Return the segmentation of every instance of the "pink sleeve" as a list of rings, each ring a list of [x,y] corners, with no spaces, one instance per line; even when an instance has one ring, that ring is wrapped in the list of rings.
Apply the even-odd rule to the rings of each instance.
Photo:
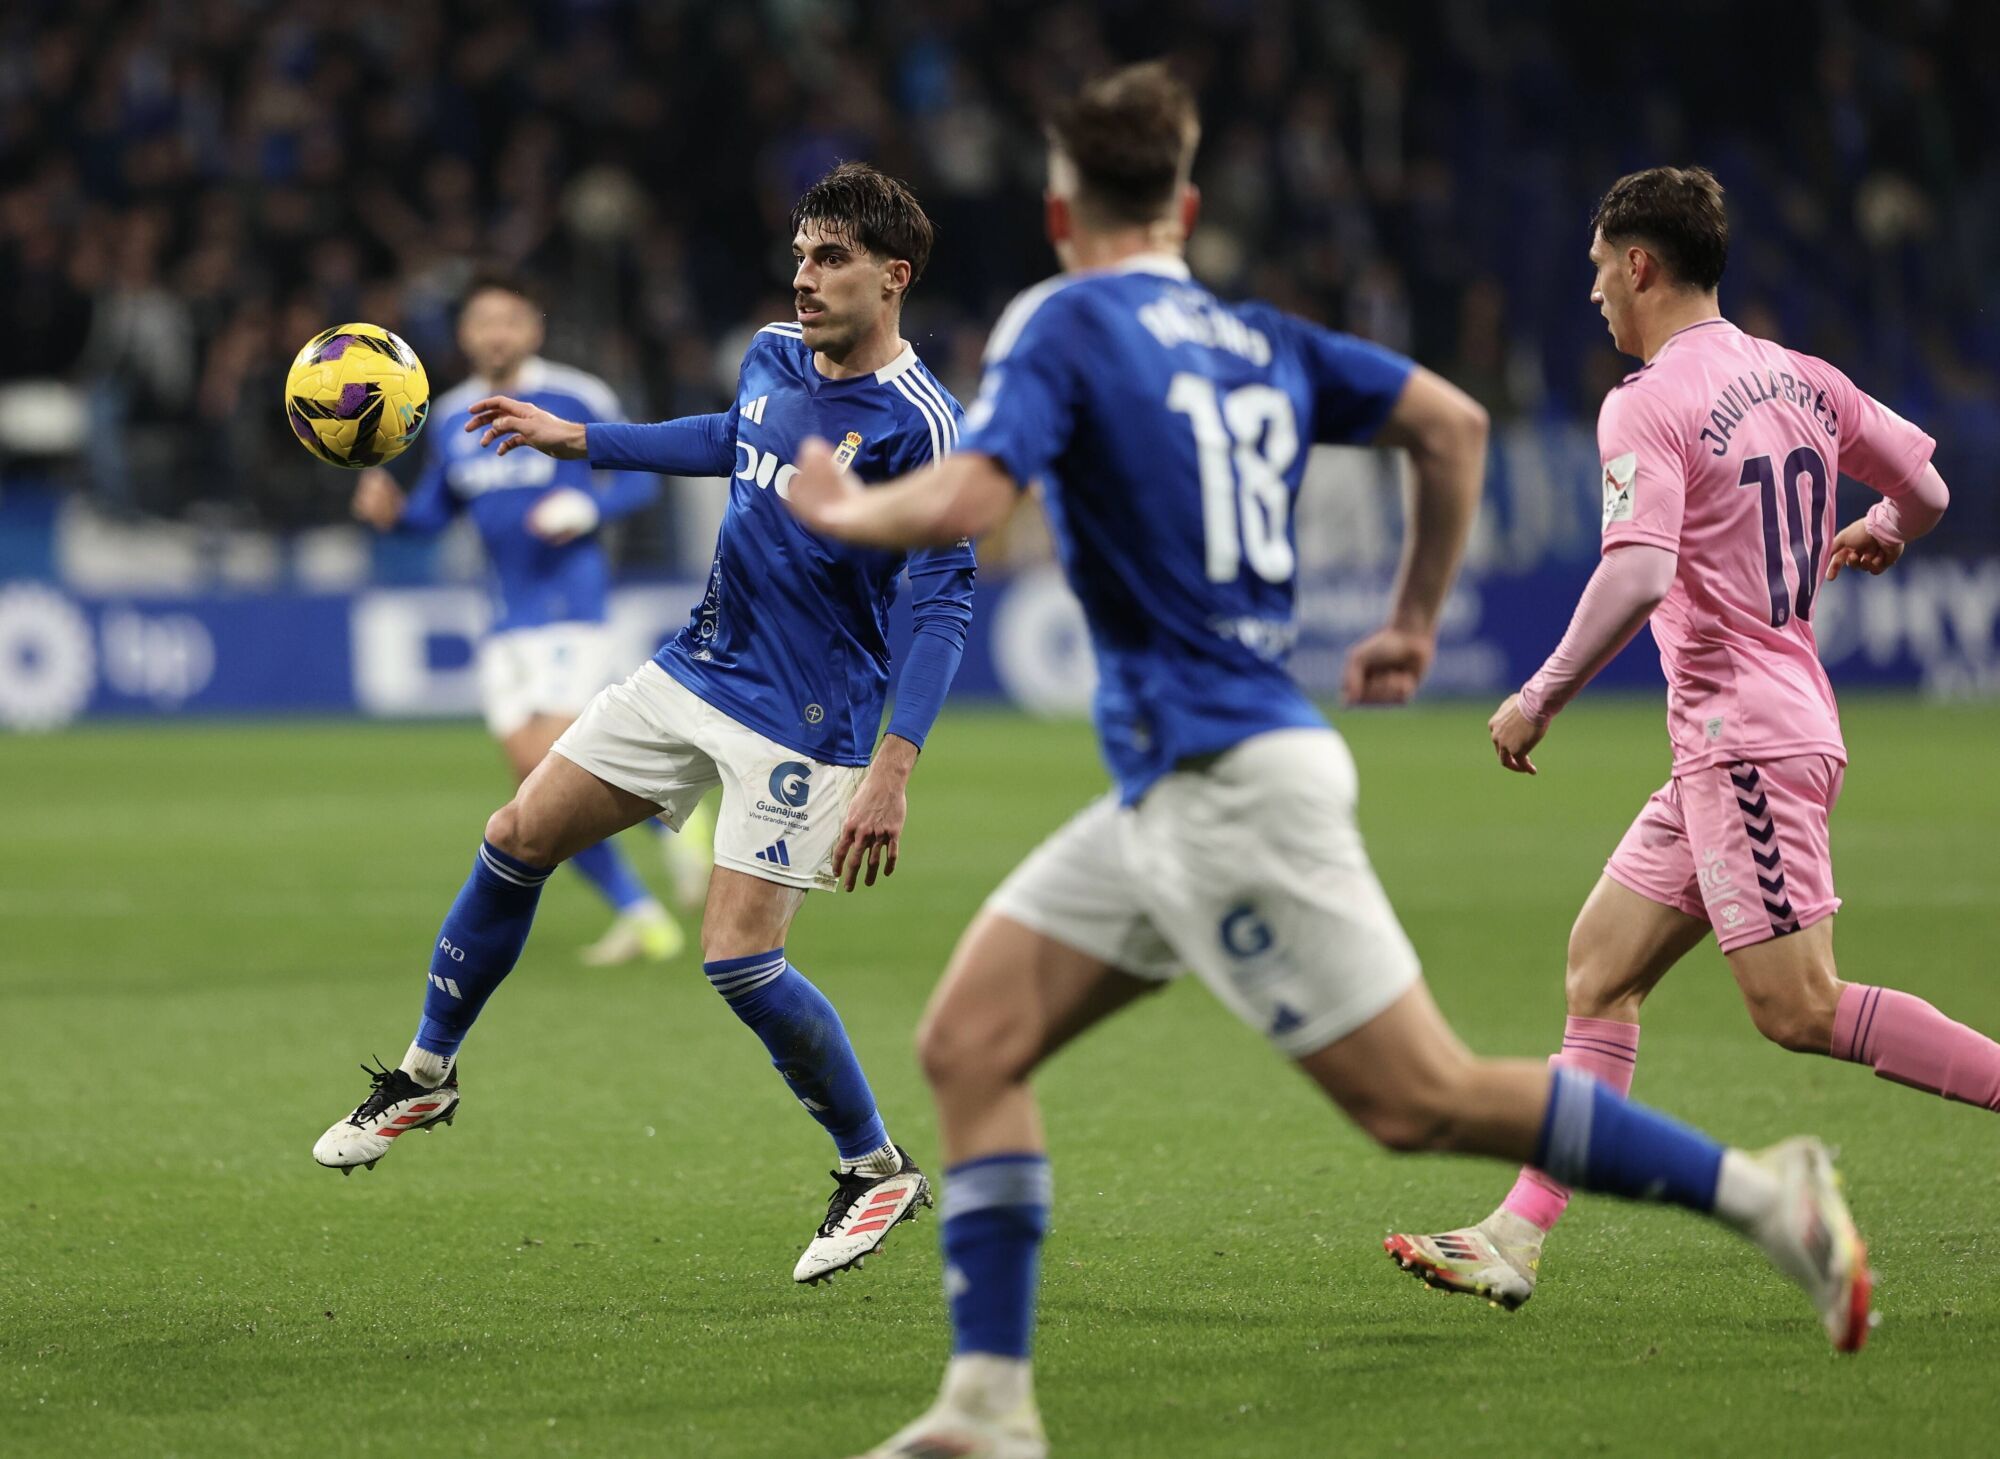
[[[1838,470],[1889,497],[1903,497],[1922,474],[1935,449],[1935,441],[1929,435],[1854,385],[1846,376],[1834,372],[1840,405]]]
[[[1601,408],[1598,429],[1603,492],[1602,543],[1604,550],[1638,542],[1678,552],[1686,497],[1686,470],[1684,444],[1656,390],[1648,390],[1643,379],[1613,390]]]
[[[1925,535],[1937,525],[1949,503],[1949,490],[1935,468],[1927,463],[1913,481],[1870,508],[1865,517],[1867,528],[1878,540],[1893,545],[1902,545]]]
[[[1521,690],[1520,710],[1532,722],[1543,725],[1630,642],[1672,585],[1679,561],[1675,551],[1644,542],[1609,547],[1582,594],[1570,625],[1556,650]]]

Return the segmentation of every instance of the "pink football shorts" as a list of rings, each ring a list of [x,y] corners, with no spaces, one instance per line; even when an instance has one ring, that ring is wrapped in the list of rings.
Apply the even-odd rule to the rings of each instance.
[[[1799,930],[1837,912],[1829,844],[1829,815],[1842,789],[1843,765],[1827,755],[1805,755],[1759,762],[1720,764],[1678,775],[1651,796],[1604,868],[1610,878],[1642,896],[1710,922],[1724,953]]]

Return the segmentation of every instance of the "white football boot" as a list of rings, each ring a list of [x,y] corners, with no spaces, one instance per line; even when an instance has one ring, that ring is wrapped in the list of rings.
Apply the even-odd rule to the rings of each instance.
[[[1867,1251],[1839,1189],[1839,1178],[1826,1147],[1814,1137],[1791,1138],[1751,1156],[1775,1176],[1781,1191],[1771,1210],[1744,1232],[1762,1248],[1777,1268],[1801,1287],[1816,1307],[1828,1336],[1837,1352],[1856,1352],[1862,1347],[1873,1323],[1871,1304],[1873,1275],[1867,1264]]]
[[[372,1168],[400,1135],[417,1129],[429,1130],[453,1122],[460,1099],[457,1066],[454,1060],[443,1085],[427,1088],[401,1069],[362,1069],[372,1080],[371,1094],[351,1114],[328,1129],[313,1147],[313,1158],[322,1165],[350,1175],[355,1165]]]
[[[933,1205],[928,1179],[905,1150],[894,1146],[902,1166],[890,1175],[832,1171],[837,1186],[829,1200],[825,1219],[797,1263],[793,1275],[795,1283],[816,1284],[850,1268],[860,1269],[865,1258],[880,1248],[890,1231],[901,1222],[915,1219],[918,1208]]]
[[[616,966],[643,959],[652,962],[667,962],[679,955],[686,945],[686,936],[677,921],[658,902],[646,902],[618,915],[605,934],[580,952],[580,959],[586,966],[601,967]]]
[[[1047,1459],[1049,1448],[1033,1396],[1031,1376],[1026,1361],[970,1353],[951,1360],[940,1397],[931,1410],[859,1459]]]
[[[1545,1232],[1517,1214],[1501,1208],[1475,1226],[1433,1235],[1393,1233],[1384,1239],[1384,1250],[1403,1268],[1436,1289],[1478,1296],[1509,1312],[1525,1304],[1534,1293]]]

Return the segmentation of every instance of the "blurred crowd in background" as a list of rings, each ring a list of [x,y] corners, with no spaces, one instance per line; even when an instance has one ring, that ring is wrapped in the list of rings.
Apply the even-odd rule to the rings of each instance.
[[[278,401],[296,347],[326,324],[364,318],[398,329],[423,355],[438,393],[461,377],[451,334],[456,294],[473,268],[494,261],[538,278],[550,302],[549,356],[601,373],[645,419],[720,408],[731,398],[740,343],[759,322],[789,315],[787,210],[801,188],[839,158],[865,158],[912,182],[938,225],[938,248],[906,314],[905,333],[954,389],[970,394],[986,329],[1008,297],[1055,266],[1040,235],[1041,117],[1052,98],[1108,63],[1168,52],[1198,88],[1206,119],[1195,270],[1224,294],[1255,294],[1411,353],[1474,392],[1504,421],[1584,421],[1625,370],[1587,299],[1586,226],[1593,199],[1617,173],[1658,162],[1706,162],[1728,185],[1735,238],[1723,305],[1745,327],[1832,360],[1940,439],[1939,466],[1960,487],[1945,540],[1965,550],[2000,546],[2000,499],[1975,485],[2000,450],[2000,156],[1988,141],[2000,100],[2000,7],[1910,0],[1895,6],[1691,4],[1631,11],[1550,0],[1375,4],[1354,0],[829,0],[263,3],[259,0],[13,0],[0,21],[0,402],[0,463],[57,478],[108,513],[291,528],[339,518],[346,488],[290,440]]]

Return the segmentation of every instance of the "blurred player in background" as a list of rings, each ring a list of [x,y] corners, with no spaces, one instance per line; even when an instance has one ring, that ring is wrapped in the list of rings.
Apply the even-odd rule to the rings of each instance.
[[[462,512],[471,513],[493,569],[494,620],[479,650],[478,677],[487,728],[504,750],[517,783],[525,779],[592,696],[616,677],[615,647],[605,624],[609,571],[598,528],[651,503],[659,492],[655,479],[632,472],[606,472],[529,453],[505,461],[481,450],[463,431],[472,402],[501,390],[586,421],[623,419],[611,390],[594,375],[542,359],[543,315],[526,282],[493,273],[474,278],[462,300],[458,343],[475,373],[437,401],[422,474],[407,497],[389,471],[375,467],[362,472],[353,501],[353,515],[378,530],[436,533]],[[683,932],[607,839],[570,859],[616,914],[613,926],[581,955],[586,963],[606,966],[642,957],[664,962],[686,944]],[[707,826],[702,820],[678,838],[665,834],[669,866],[683,900],[698,905],[708,874]]]
[[[682,631],[631,677],[599,694],[486,829],[486,840],[433,951],[422,1023],[400,1069],[379,1073],[369,1099],[321,1138],[314,1155],[326,1165],[372,1164],[398,1135],[449,1116],[458,1101],[455,1053],[481,1008],[521,953],[542,882],[559,862],[656,813],[675,826],[719,782],[714,868],[701,929],[705,973],[735,1014],[760,1037],[791,1091],[833,1137],[840,1160],[825,1218],[794,1270],[795,1281],[816,1282],[857,1264],[930,1197],[927,1177],[890,1139],[837,1011],[785,955],[786,935],[808,889],[853,888],[866,860],[866,884],[895,870],[913,766],[956,672],[970,621],[975,558],[964,541],[913,554],[842,548],[804,530],[784,507],[798,445],[813,435],[837,438],[843,463],[863,479],[897,475],[942,457],[956,441],[962,412],[899,334],[901,305],[929,258],[934,230],[909,189],[864,164],[843,163],[807,191],[793,212],[795,318],[760,329],[742,360],[736,404],[719,414],[638,426],[564,417],[518,397],[494,396],[471,403],[469,424],[498,462],[560,460],[594,468],[733,478],[707,591]],[[908,567],[914,632],[887,730],[877,745],[889,675],[888,608]]]
[[[1345,678],[1353,702],[1403,702],[1434,657],[1436,624],[1480,499],[1487,431],[1485,412],[1452,386],[1400,356],[1256,304],[1225,305],[1191,280],[1181,252],[1199,201],[1188,180],[1199,127],[1191,94],[1157,64],[1120,71],[1086,88],[1052,126],[1046,224],[1066,273],[1021,295],[998,320],[959,453],[909,480],[862,490],[818,444],[801,463],[792,505],[808,523],[844,541],[903,547],[989,531],[1011,512],[1021,489],[1039,481],[1066,573],[1085,609],[1100,676],[1094,717],[1117,788],[1057,831],[1003,883],[961,941],[920,1032],[920,1055],[939,1107],[947,1170],[942,1241],[956,1348],[937,1405],[875,1454],[1038,1459],[1047,1452],[1027,1365],[1037,1269],[1052,1187],[1030,1071],[1087,1028],[1187,966],[1388,1148],[1535,1157],[1585,1187],[1711,1213],[1749,1237],[1811,1296],[1836,1346],[1859,1346],[1869,1305],[1865,1255],[1818,1141],[1793,1139],[1759,1156],[1736,1151],[1621,1098],[1575,1069],[1473,1058],[1440,1017],[1355,830],[1356,775],[1351,755],[1283,668],[1294,633],[1295,550],[1290,513],[1313,442],[1405,446],[1415,462],[1415,502],[1389,625],[1354,648]]]
[[[1747,335],[1720,315],[1717,292],[1728,250],[1723,189],[1706,169],[1659,167],[1620,178],[1593,217],[1593,294],[1618,349],[1646,362],[1604,400],[1597,429],[1603,470],[1603,557],[1555,654],[1491,717],[1490,734],[1502,766],[1525,775],[1554,715],[1651,619],[1667,681],[1672,770],[1616,848],[1571,931],[1565,976],[1569,1017],[1555,1065],[1583,1070],[1623,1093],[1633,1081],[1641,1004],[1670,968],[1714,931],[1758,1029],[1782,1047],[1870,1065],[1880,1077],[1990,1110],[2000,1110],[2000,1046],[1909,993],[1839,980],[1833,953],[1834,888],[1828,830],[1847,759],[1832,688],[1818,655],[1811,619],[1818,585],[1848,565],[1879,574],[1942,518],[1949,492],[1930,460],[1934,442],[1823,361]],[[1544,1239],[1564,1211],[1569,1193],[1560,1177],[1528,1168],[1498,1210],[1477,1226],[1436,1236],[1391,1235],[1389,1252],[1430,1283],[1516,1308],[1533,1293]],[[1835,484],[1844,472],[1884,495],[1862,518],[1835,532]]]

